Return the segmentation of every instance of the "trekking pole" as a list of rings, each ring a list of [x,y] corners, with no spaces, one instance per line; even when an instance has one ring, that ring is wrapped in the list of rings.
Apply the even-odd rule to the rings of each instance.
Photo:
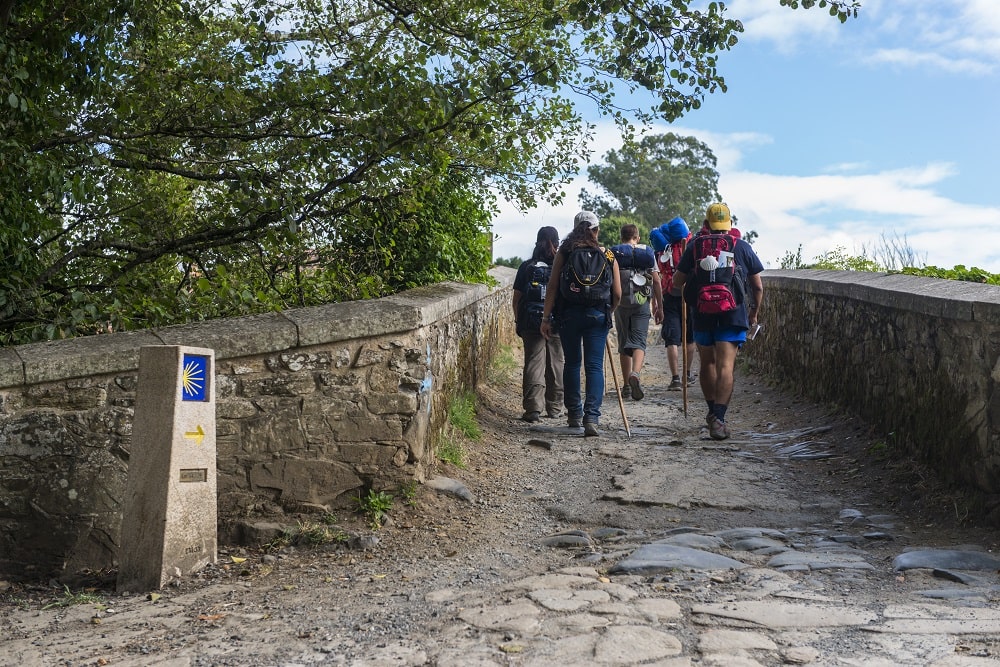
[[[687,305],[682,292],[680,305],[682,314],[681,320],[682,328],[681,344],[682,372],[682,391],[683,413],[686,419],[688,415],[688,381],[690,374],[687,346],[686,334],[687,330]],[[686,250],[687,242],[686,238],[682,245],[682,253]]]
[[[688,415],[688,380],[690,373],[688,366],[688,359],[686,335],[687,327],[687,308],[686,303],[682,300],[681,304],[682,316],[682,338],[681,342],[682,360],[682,390],[683,412],[686,419]]]
[[[631,437],[630,429],[624,406],[624,404],[615,367],[615,363],[610,346],[610,341],[606,339],[606,347],[608,359],[611,367],[611,371],[614,381],[617,396],[627,435],[627,437]]]

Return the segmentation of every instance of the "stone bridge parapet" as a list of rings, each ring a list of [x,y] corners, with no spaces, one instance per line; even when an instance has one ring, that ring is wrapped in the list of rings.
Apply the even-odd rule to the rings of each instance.
[[[494,286],[441,283],[374,300],[343,303],[134,332],[101,335],[0,349],[0,575],[42,577],[87,569],[98,571],[112,566],[116,558],[131,439],[140,347],[151,345],[185,345],[215,349],[219,517],[222,538],[239,539],[241,530],[253,521],[306,512],[323,512],[346,505],[363,490],[394,490],[411,481],[421,481],[435,467],[435,442],[446,419],[448,399],[463,387],[475,387],[500,347],[514,336],[509,294],[515,271],[497,267]]]
[[[764,272],[765,298],[762,314],[765,334],[744,349],[755,371],[775,379],[784,387],[817,402],[835,403],[857,414],[881,432],[894,456],[911,456],[931,464],[945,480],[978,490],[995,519],[1000,522],[1000,317],[1000,286],[903,275],[846,271],[776,270]]]

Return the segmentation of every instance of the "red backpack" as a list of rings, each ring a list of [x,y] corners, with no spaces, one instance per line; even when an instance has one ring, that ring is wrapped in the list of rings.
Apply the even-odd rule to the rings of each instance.
[[[699,314],[714,315],[726,313],[737,309],[743,300],[744,291],[740,278],[740,272],[735,262],[734,251],[738,240],[726,232],[700,234],[691,241],[694,245],[693,255],[694,267],[692,278],[685,288],[685,299]]]
[[[665,250],[657,256],[657,262],[660,274],[662,293],[665,295],[672,294],[673,284],[673,275],[690,238],[690,235],[687,239],[669,244]]]

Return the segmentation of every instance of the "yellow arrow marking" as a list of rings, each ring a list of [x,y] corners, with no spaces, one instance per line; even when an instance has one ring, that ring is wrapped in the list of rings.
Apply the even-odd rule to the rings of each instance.
[[[197,427],[196,431],[189,431],[184,433],[184,437],[194,439],[197,445],[201,445],[205,434],[203,427],[199,424]]]

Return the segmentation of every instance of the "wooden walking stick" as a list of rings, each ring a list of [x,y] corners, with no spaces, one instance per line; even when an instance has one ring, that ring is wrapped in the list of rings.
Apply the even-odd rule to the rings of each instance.
[[[682,338],[681,342],[682,360],[682,390],[683,412],[685,419],[688,415],[688,383],[689,373],[686,335],[687,325],[687,307],[682,298],[681,306],[682,316]]]
[[[606,339],[606,346],[608,359],[610,364],[616,390],[616,392],[627,435],[630,439],[631,436],[629,424],[626,414],[622,397],[621,390],[615,368],[615,363],[610,346],[610,341]]]
[[[688,379],[690,375],[686,336],[687,328],[687,305],[682,291],[680,304],[682,316],[681,318],[682,330],[681,342],[682,376],[682,391],[683,413],[686,419],[688,415]],[[685,239],[682,245],[682,254],[686,249],[687,243],[687,239]]]

